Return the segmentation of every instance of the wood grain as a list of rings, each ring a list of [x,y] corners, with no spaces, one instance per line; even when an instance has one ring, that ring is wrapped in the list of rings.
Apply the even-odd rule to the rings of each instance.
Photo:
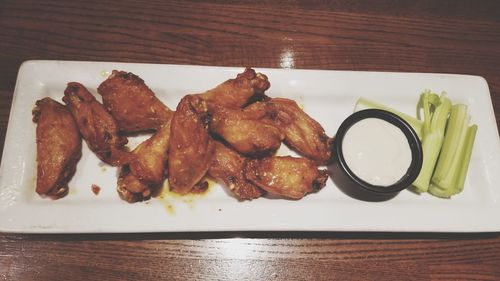
[[[430,235],[425,239],[409,239],[403,235],[374,233],[370,234],[288,233],[292,238],[267,238],[261,233],[255,238],[213,238],[229,234],[151,234],[89,235],[85,237],[77,235],[26,236],[22,235],[4,236],[1,242],[6,247],[5,251],[12,254],[1,257],[0,265],[9,266],[11,276],[19,277],[26,273],[26,268],[31,268],[29,274],[39,271],[44,274],[36,276],[45,280],[64,279],[65,275],[73,280],[86,280],[85,275],[75,279],[71,272],[91,273],[94,279],[119,280],[141,276],[146,279],[155,278],[162,268],[177,269],[168,277],[180,280],[187,276],[209,280],[314,280],[349,279],[364,280],[368,279],[401,280],[444,279],[449,277],[465,280],[494,280],[500,272],[499,261],[500,241],[496,235],[459,235],[437,239],[438,235]],[[184,240],[186,235],[194,238],[207,237],[211,239]]]
[[[500,1],[404,1],[384,0],[367,2],[354,0],[316,1],[171,1],[42,1],[21,0],[17,1],[0,1],[0,150],[3,146],[17,70],[23,61],[37,59],[106,61],[288,68],[393,71],[473,74],[483,76],[488,82],[497,122],[500,122]],[[0,233],[0,280],[124,280],[128,279],[209,280],[500,280],[500,238],[498,233],[474,234],[400,233],[320,233],[258,232],[254,233],[178,233],[78,235],[29,235]]]

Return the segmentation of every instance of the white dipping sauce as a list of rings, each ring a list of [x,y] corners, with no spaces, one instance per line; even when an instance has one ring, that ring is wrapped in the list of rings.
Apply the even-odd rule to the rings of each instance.
[[[342,151],[347,165],[359,178],[372,185],[387,186],[394,184],[404,176],[410,166],[412,159],[411,150],[408,140],[402,131],[394,125],[382,119],[376,118],[366,118],[356,123],[349,128],[345,134],[342,143]]]

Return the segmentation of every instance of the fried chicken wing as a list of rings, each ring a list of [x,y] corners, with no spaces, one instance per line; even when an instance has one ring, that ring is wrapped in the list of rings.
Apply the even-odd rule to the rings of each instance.
[[[283,156],[279,157],[270,157],[261,159],[257,159],[248,161],[244,169],[245,177],[253,183],[270,193],[277,194],[290,199],[300,199],[308,193],[316,191],[325,186],[328,175],[326,171],[318,170],[314,162],[305,158],[296,158],[289,156]]]
[[[127,165],[121,168],[118,181],[118,186],[117,190],[121,198],[129,202],[142,201],[148,199],[158,191],[162,184],[165,178],[168,156],[167,152],[169,144],[171,123],[169,119],[166,124],[159,129],[154,135],[137,146],[132,152],[136,157]]]
[[[113,70],[111,75],[98,87],[98,93],[102,96],[103,104],[106,108],[116,120],[121,132],[128,133],[132,133],[156,129],[160,128],[167,121],[171,119],[173,112],[157,98],[153,92],[144,82],[141,78],[134,74],[129,72]]]
[[[246,68],[243,73],[238,74],[236,78],[227,80],[213,89],[207,91],[198,95],[208,102],[215,103],[223,107],[236,108],[240,108],[248,104],[253,100],[257,100],[263,97],[264,93],[270,86],[267,76],[260,73],[256,73],[252,68]]]
[[[271,123],[276,124],[281,128],[285,135],[285,142],[301,155],[313,160],[319,164],[328,164],[332,158],[332,147],[333,139],[328,137],[320,124],[308,115],[299,107],[295,101],[283,98],[274,98],[268,101],[278,107],[278,115],[270,119]]]
[[[129,165],[124,165],[126,166],[121,167],[119,173],[117,185],[117,191],[120,197],[127,202],[132,203],[145,200],[150,198],[153,187],[146,183],[140,180],[130,172]]]
[[[124,145],[129,141],[118,134],[118,127],[114,119],[86,88],[82,84],[75,82],[70,82],[65,90],[63,99],[77,123],[80,132],[91,150],[104,162],[113,166],[120,166],[128,162],[132,159],[131,153],[126,151]]]
[[[36,106],[33,111],[33,121],[37,123],[36,133],[37,155],[37,171],[36,192],[41,195],[47,195],[54,199],[65,196],[68,192],[68,183],[76,171],[76,166],[82,154],[82,144],[81,137],[76,124],[71,114],[65,106],[47,97],[36,102]]]
[[[265,191],[253,184],[244,177],[243,169],[248,159],[241,155],[237,152],[227,147],[223,144],[219,142],[215,142],[215,151],[214,158],[208,171],[208,174],[215,179],[221,181],[241,200],[251,200],[260,197],[265,194]]]
[[[231,109],[216,105],[209,104],[209,110],[212,118],[209,127],[211,132],[216,134],[221,137],[239,152],[248,156],[257,157],[268,155],[275,152],[280,146],[284,136],[280,129],[274,125],[263,122],[261,118],[267,118],[270,104],[258,102],[253,104],[251,108],[245,109]]]
[[[170,187],[174,191],[181,194],[186,194],[203,178],[207,171],[211,162],[215,147],[211,138],[208,132],[208,110],[205,101],[198,96],[187,95],[179,103],[172,120],[170,142],[168,151],[169,155],[168,170]]]
[[[136,156],[136,158],[130,162],[130,171],[142,181],[153,183],[160,183],[163,181],[165,172],[166,164],[168,156],[167,152],[170,138],[171,120],[168,120],[165,125],[160,128],[154,135],[136,147],[133,152]]]

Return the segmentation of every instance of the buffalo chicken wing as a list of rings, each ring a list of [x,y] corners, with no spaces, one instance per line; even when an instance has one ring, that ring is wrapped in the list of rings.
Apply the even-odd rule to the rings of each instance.
[[[75,172],[77,163],[81,157],[82,153],[81,137],[76,124],[70,112],[61,104],[48,97],[36,102],[36,106],[33,112],[33,121],[37,123],[36,133],[37,155],[37,169],[36,192],[41,195],[46,195],[55,199],[65,196],[68,192],[68,188],[67,184]]]
[[[216,148],[214,158],[208,171],[209,175],[217,180],[222,181],[239,199],[243,200],[254,199],[260,197],[265,194],[265,191],[252,183],[245,178],[243,170],[246,162],[248,159],[241,155],[237,152],[227,147],[223,144],[216,141],[215,146]]]
[[[65,90],[63,99],[73,116],[78,126],[80,132],[91,150],[104,162],[113,166],[120,166],[130,161],[132,156],[129,152],[125,151],[124,145],[129,141],[118,134],[118,127],[114,119],[86,88],[82,84],[75,82],[70,82]]]
[[[258,159],[248,161],[244,169],[246,178],[256,185],[270,193],[280,195],[287,198],[294,199],[300,199],[308,193],[316,191],[323,187],[326,183],[328,176],[327,172],[322,170],[318,170],[316,164],[311,160],[304,158],[297,158],[289,156],[278,156]]]
[[[274,98],[269,101],[277,107],[278,115],[268,120],[273,124],[277,125],[282,130],[285,135],[285,142],[303,156],[313,160],[317,163],[323,165],[331,162],[332,156],[332,147],[333,139],[327,136],[322,126],[315,120],[308,115],[299,107],[295,101],[283,98]]]
[[[121,168],[118,181],[118,192],[121,198],[129,202],[143,201],[156,193],[163,182],[165,178],[168,156],[167,152],[169,144],[170,132],[170,120],[152,136],[137,146],[132,152],[136,157],[127,165]]]
[[[209,110],[211,114],[210,131],[216,134],[222,138],[240,153],[253,157],[258,157],[268,155],[275,152],[279,148],[284,137],[284,135],[277,126],[263,122],[261,119],[267,118],[270,104],[258,102],[244,109],[231,109],[209,104]]]
[[[111,75],[98,88],[98,93],[102,96],[103,104],[106,108],[116,120],[121,132],[128,133],[132,133],[157,129],[171,119],[173,112],[157,98],[151,89],[146,85],[142,79],[133,73],[121,71],[113,70]]]
[[[211,162],[215,147],[211,138],[208,132],[208,123],[209,119],[207,106],[204,100],[197,96],[187,95],[179,103],[172,120],[170,140],[168,154],[169,152],[168,171],[170,187],[173,191],[181,194],[185,194],[191,191],[196,184],[205,176]]]
[[[270,86],[268,79],[264,74],[256,73],[252,68],[246,68],[243,73],[238,74],[236,78],[227,80],[213,89],[209,90],[204,93],[198,95],[207,102],[214,103],[224,107],[235,108],[240,108],[252,102],[260,99],[264,97],[264,93]]]

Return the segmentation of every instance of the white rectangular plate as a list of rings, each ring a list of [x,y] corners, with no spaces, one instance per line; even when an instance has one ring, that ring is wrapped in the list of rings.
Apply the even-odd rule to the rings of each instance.
[[[353,110],[356,100],[361,96],[378,101],[413,115],[421,90],[430,89],[439,92],[444,90],[455,103],[467,103],[473,120],[479,127],[464,191],[450,200],[438,199],[427,194],[417,195],[409,191],[404,191],[390,201],[374,203],[355,200],[342,193],[329,178],[326,188],[297,201],[278,199],[262,198],[248,202],[240,202],[215,183],[205,195],[175,196],[169,194],[145,202],[130,204],[121,200],[116,193],[116,169],[103,164],[83,144],[83,156],[77,167],[77,172],[69,184],[71,192],[64,198],[56,201],[39,197],[35,192],[36,164],[35,125],[31,119],[31,111],[36,100],[49,96],[61,102],[66,84],[71,81],[81,82],[100,99],[95,90],[113,69],[130,71],[142,77],[162,101],[173,109],[182,96],[207,90],[241,72],[244,68],[93,62],[27,61],[20,69],[14,95],[0,172],[0,231],[35,233],[140,232],[216,231],[401,231],[424,232],[479,232],[500,231],[500,141],[487,83],[483,78],[475,76],[440,74],[258,69],[269,77],[271,87],[266,94],[272,97],[285,97],[295,99],[307,112],[324,126],[329,136],[333,136],[340,124]],[[91,190],[92,183],[101,186],[101,193],[95,196]],[[138,143],[136,139],[131,141],[131,147]]]

